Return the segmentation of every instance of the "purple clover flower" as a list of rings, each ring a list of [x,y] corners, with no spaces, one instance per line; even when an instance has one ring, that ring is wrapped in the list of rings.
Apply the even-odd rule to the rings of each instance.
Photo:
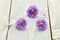
[[[27,24],[25,19],[23,18],[19,18],[21,19],[17,20],[16,24],[16,28],[22,30],[24,30],[25,29]]]
[[[30,6],[27,11],[27,13],[28,17],[33,18],[35,18],[38,13],[38,10],[36,6]]]
[[[41,31],[45,30],[47,26],[47,22],[43,19],[38,20],[36,23],[36,25],[39,31],[40,29]]]

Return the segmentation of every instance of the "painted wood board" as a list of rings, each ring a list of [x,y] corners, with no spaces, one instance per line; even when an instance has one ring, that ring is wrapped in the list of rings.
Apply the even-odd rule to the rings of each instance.
[[[60,29],[60,17],[59,19],[60,15],[60,7],[59,3],[60,5],[60,0],[49,0],[50,13],[51,21],[52,31],[53,39],[58,40],[60,40],[60,31],[59,33]]]
[[[0,40],[1,40],[3,34],[5,29],[7,28],[8,24],[9,11],[10,5],[10,0],[0,0]],[[5,37],[4,35],[3,37]],[[6,35],[6,34],[5,33],[5,35]]]
[[[12,24],[12,25],[9,30],[8,36],[8,40],[51,40],[50,33],[49,20],[47,8],[47,0],[37,0],[39,1],[35,0],[13,0],[12,3],[11,17],[10,24]],[[32,18],[27,17],[26,12],[27,8],[31,5],[36,5],[39,9],[39,13],[35,19],[30,19]],[[15,27],[15,23],[18,18],[21,18],[19,17],[23,17],[27,20],[28,24],[26,30],[22,31],[21,30],[17,30]],[[36,20],[43,18],[47,21],[47,23],[48,25],[46,30],[41,32],[42,31],[38,31],[36,28],[35,24]],[[23,16],[23,14],[24,14],[24,15]],[[44,17],[44,15],[45,15],[45,16]]]

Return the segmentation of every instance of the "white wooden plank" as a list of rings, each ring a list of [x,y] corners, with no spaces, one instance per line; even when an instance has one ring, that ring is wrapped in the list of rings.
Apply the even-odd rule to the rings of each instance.
[[[40,15],[39,13],[38,16],[44,18],[47,22],[48,25],[46,30],[41,32],[35,29],[33,35],[34,33],[34,40],[51,40],[50,35],[50,31],[49,24],[49,20],[47,19],[49,19],[48,15],[47,6],[47,0],[39,0],[37,1],[38,0],[35,1],[37,6],[38,6],[40,10],[39,9],[40,13],[39,11]],[[40,4],[40,5],[39,6],[39,4]],[[41,12],[42,12],[42,13],[41,14]],[[44,15],[46,16],[43,16]],[[39,19],[39,18],[38,17],[38,19]],[[37,19],[36,18],[36,20],[37,20]],[[36,26],[35,25],[35,27],[36,27]],[[33,39],[32,38],[32,40],[33,40]]]
[[[60,15],[60,7],[59,3],[60,5],[60,0],[49,0],[50,13],[51,17],[52,30],[53,38],[54,39],[60,40],[59,37],[60,39],[60,17],[59,19]]]
[[[10,29],[9,32],[8,36],[8,40],[51,40],[50,36],[50,32],[49,23],[48,17],[47,4],[47,0],[37,0],[39,1],[35,0],[13,0],[12,6],[11,17],[11,22],[10,20],[11,24],[13,24]],[[35,19],[31,19],[27,17],[26,11],[27,9],[30,5],[36,5],[38,7],[39,11],[39,13]],[[17,30],[15,27],[15,22],[18,18],[22,17],[23,17],[27,20],[28,24],[26,30],[22,31],[21,30]],[[40,31],[38,32],[36,28],[35,23],[37,19],[39,19],[42,18],[46,19],[48,26],[46,30],[41,32]],[[42,16],[45,15],[47,16]]]
[[[0,34],[1,35],[3,36],[0,37],[1,39],[0,40],[6,40],[6,36],[8,28],[7,26],[3,31],[2,34]]]
[[[10,0],[0,0],[0,40],[1,40],[1,38],[3,34],[2,34],[7,26],[8,26],[8,17],[10,4]],[[3,35],[3,37],[4,37],[4,36]]]

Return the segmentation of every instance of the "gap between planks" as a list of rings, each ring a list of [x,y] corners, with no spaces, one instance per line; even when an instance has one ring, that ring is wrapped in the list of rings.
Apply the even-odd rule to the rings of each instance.
[[[12,0],[10,1],[10,5],[9,13],[8,22],[8,27],[6,35],[6,40],[8,39],[8,33],[11,25],[10,24],[10,20],[11,14],[12,4]]]
[[[50,12],[49,1],[47,0],[47,8],[48,12],[49,22],[50,30],[51,40],[54,40],[52,34],[53,36],[52,31],[51,20],[50,16]]]

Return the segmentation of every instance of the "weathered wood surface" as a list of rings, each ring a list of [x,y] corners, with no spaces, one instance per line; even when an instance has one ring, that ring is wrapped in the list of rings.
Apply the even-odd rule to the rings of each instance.
[[[52,29],[53,39],[60,40],[60,31],[59,33],[60,29],[60,17],[59,19],[60,15],[60,7],[59,3],[60,5],[60,0],[49,0],[50,12],[51,21]]]
[[[23,0],[25,1],[21,0],[13,0],[12,4],[11,17],[11,21],[9,22],[13,23],[11,22],[16,22],[14,21],[21,17],[23,17],[27,20],[28,24],[27,26],[28,28],[24,31],[20,31],[16,29],[14,24],[11,26],[8,34],[8,40],[19,40],[17,39],[22,40],[41,40],[39,39],[44,40],[51,40],[50,37],[51,39],[50,35],[50,31],[49,22],[48,15],[47,4],[47,0],[37,0],[39,1],[35,0]],[[37,14],[37,18],[33,19],[28,18],[26,14],[27,8],[31,5],[36,5],[39,9],[40,10],[38,16]],[[39,19],[42,18],[46,19],[48,26],[46,30],[42,32],[40,32],[36,29],[35,25],[35,21],[38,19]],[[24,14],[24,15],[23,16],[23,14]],[[45,15],[45,16],[44,17],[44,15]],[[32,22],[31,23],[31,21],[32,21]],[[45,34],[44,35],[44,33],[45,33]],[[47,39],[47,37],[48,37],[48,38]]]
[[[1,27],[0,27],[0,38],[1,40],[51,40],[51,37],[56,40],[60,40],[59,38],[60,38],[59,34],[60,35],[60,33],[59,33],[59,24],[60,24],[59,19],[60,16],[59,16],[60,11],[59,11],[60,9],[59,9],[60,6],[59,6],[59,3],[60,1],[54,0],[52,1],[52,0],[48,0],[48,3],[47,0],[12,0],[12,1],[11,0],[5,0],[5,1],[4,0],[0,0],[0,25]],[[39,14],[37,15],[37,18],[33,19],[28,18],[26,14],[26,11],[28,7],[31,5],[36,5],[39,8]],[[22,31],[21,30],[18,30],[15,28],[15,21],[19,18],[21,17],[21,16],[25,18],[27,20],[28,24],[26,30]],[[37,19],[42,18],[46,19],[48,26],[46,30],[41,32],[36,29],[36,27],[35,27],[35,22]],[[11,25],[8,32],[8,35],[7,35],[8,26],[9,24],[12,24],[12,26]],[[10,13],[10,19],[9,19],[9,13]],[[49,21],[51,21],[49,25]],[[50,30],[51,27],[53,28]],[[13,6],[11,7],[11,5]],[[51,34],[53,35],[51,36]],[[6,39],[7,36],[7,39]],[[10,22],[9,21],[10,20]],[[31,21],[33,21],[31,22]],[[52,24],[50,25],[50,24]],[[51,31],[51,30],[53,30]],[[53,32],[51,33],[51,32]],[[12,4],[11,3],[12,3]],[[24,15],[23,15],[24,14]],[[45,15],[45,16],[44,16]],[[50,18],[49,18],[50,17]],[[9,19],[9,20],[8,20]]]
[[[9,12],[10,4],[10,0],[0,0],[0,40],[1,40],[2,37],[6,37],[4,36],[2,36],[8,25]],[[6,36],[6,33],[5,34]]]

